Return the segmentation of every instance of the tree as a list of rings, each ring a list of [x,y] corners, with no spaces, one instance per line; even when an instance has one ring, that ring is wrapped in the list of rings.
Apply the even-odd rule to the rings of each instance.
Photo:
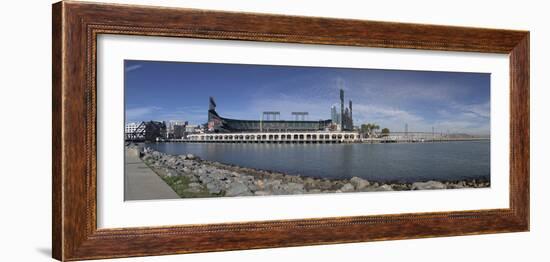
[[[390,130],[387,128],[383,128],[381,131],[382,136],[388,136],[390,134]]]
[[[368,134],[370,130],[370,124],[362,124],[360,128],[360,132],[363,134]]]
[[[377,125],[373,123],[369,123],[365,124],[362,124],[361,127],[360,131],[363,135],[368,137],[372,136],[374,131],[379,129],[380,127]]]

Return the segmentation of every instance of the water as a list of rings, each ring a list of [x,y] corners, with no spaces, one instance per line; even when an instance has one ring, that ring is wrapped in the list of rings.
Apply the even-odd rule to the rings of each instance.
[[[154,143],[147,145],[159,151],[175,155],[191,153],[199,156],[204,159],[246,167],[283,172],[288,174],[332,178],[350,178],[355,176],[374,181],[396,181],[409,182],[431,180],[453,180],[477,178],[490,179],[490,141],[469,141],[467,142],[409,143],[391,144],[246,144],[182,143]]]

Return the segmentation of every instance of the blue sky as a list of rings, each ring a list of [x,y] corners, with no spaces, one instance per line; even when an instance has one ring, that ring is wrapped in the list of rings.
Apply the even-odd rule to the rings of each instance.
[[[126,60],[124,65],[125,75],[125,106],[126,122],[133,122],[153,120],[181,120],[196,124],[205,123],[207,119],[208,97],[212,96],[216,99],[218,113],[223,117],[243,119],[260,119],[262,111],[281,111],[281,119],[292,119],[291,112],[298,111],[308,111],[310,120],[330,119],[330,107],[339,103],[339,88],[344,88],[346,105],[351,98],[353,102],[354,124],[369,123],[376,123],[393,131],[403,131],[406,122],[410,131],[431,131],[433,126],[438,132],[466,133],[487,136],[490,132],[490,74],[480,73],[444,72],[334,68],[201,63],[165,62]]]

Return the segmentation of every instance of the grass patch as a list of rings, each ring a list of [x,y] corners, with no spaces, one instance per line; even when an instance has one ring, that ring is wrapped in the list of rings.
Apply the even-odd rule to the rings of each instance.
[[[201,191],[195,192],[189,191],[190,187],[189,185],[191,182],[188,177],[182,176],[168,176],[164,170],[165,169],[160,169],[154,168],[150,162],[145,160],[144,163],[154,172],[166,183],[173,189],[176,194],[182,198],[195,198],[216,197],[220,195],[209,193],[206,188],[201,188]]]
[[[188,192],[190,181],[188,177],[182,176],[160,176],[181,198],[187,198],[210,197],[215,197],[216,195],[210,193],[205,189],[200,190],[202,191],[196,192]]]

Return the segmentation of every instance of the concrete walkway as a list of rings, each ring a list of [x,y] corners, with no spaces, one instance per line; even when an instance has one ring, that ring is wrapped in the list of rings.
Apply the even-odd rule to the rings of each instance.
[[[167,184],[142,161],[139,157],[139,153],[137,149],[127,149],[125,151],[125,181],[124,196],[125,200],[143,200],[166,199],[179,199],[180,197],[173,191],[171,187]]]

